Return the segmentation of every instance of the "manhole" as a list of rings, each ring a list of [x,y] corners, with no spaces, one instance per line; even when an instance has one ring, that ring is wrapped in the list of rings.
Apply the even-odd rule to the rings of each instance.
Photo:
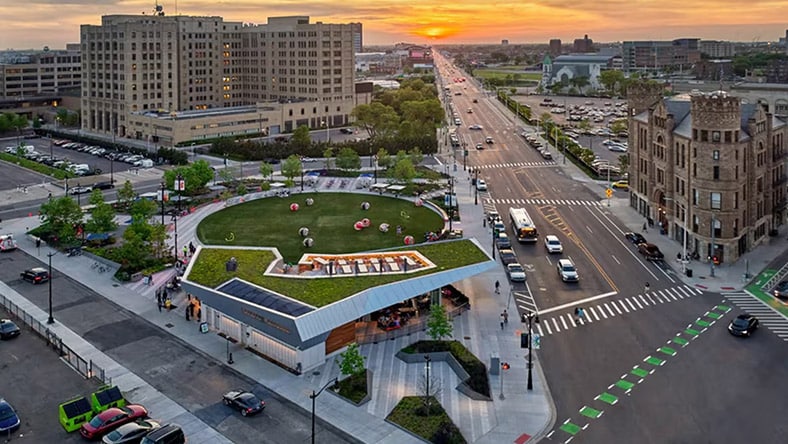
[[[173,328],[174,326],[174,324],[168,323],[164,325],[166,326],[165,327],[169,328]]]

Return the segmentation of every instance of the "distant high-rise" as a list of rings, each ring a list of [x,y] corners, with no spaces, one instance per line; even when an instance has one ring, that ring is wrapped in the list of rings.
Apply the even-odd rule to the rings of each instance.
[[[583,39],[574,39],[573,50],[574,53],[581,53],[594,52],[593,44],[593,40],[588,38],[588,35],[585,35]]]
[[[502,39],[501,44],[502,45],[509,45],[509,40],[507,39]]]
[[[623,41],[623,68],[625,72],[638,71],[650,71],[659,70],[669,67],[688,68],[693,64],[700,60],[700,39],[694,38],[684,38],[671,41]]]
[[[560,39],[551,39],[549,43],[549,53],[552,58],[554,58],[562,54],[562,43]]]
[[[24,97],[59,94],[65,89],[79,88],[81,78],[79,44],[68,44],[65,50],[50,50],[46,48],[41,51],[8,51],[0,54],[0,97],[6,98],[15,97],[19,98]]]
[[[356,23],[350,23],[349,25],[352,31],[353,44],[354,54],[357,54],[363,52],[363,28],[362,23]]]
[[[788,29],[786,29],[785,36],[785,44],[786,48],[785,49],[786,55],[788,55]]]

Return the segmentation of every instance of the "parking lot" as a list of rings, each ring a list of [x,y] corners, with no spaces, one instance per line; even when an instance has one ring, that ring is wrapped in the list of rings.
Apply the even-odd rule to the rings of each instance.
[[[15,409],[21,421],[20,429],[11,435],[11,441],[43,443],[79,443],[84,442],[77,432],[69,434],[63,429],[58,420],[58,404],[77,396],[88,396],[100,386],[96,380],[87,380],[58,358],[58,354],[48,348],[44,340],[15,320],[22,330],[21,335],[15,339],[0,341],[0,370],[2,374],[0,381],[0,398],[6,399]],[[8,314],[4,309],[0,309],[0,317],[8,318]],[[0,436],[5,441],[8,436]]]

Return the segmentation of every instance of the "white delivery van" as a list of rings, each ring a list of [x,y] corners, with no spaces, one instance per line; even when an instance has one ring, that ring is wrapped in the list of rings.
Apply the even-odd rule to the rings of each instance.
[[[153,161],[150,159],[143,159],[142,158],[140,167],[145,168],[152,168],[153,166]]]

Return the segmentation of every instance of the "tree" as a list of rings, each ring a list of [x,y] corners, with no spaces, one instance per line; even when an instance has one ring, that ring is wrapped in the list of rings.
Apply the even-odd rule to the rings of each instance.
[[[404,158],[397,161],[394,167],[393,177],[399,181],[408,184],[410,184],[413,179],[416,175],[416,171],[414,166],[410,158]]]
[[[372,103],[359,105],[352,110],[351,116],[355,118],[355,125],[367,131],[371,139],[382,138],[386,138],[393,135],[399,123],[399,117],[393,107],[374,101]]]
[[[627,172],[628,171],[629,163],[629,158],[628,154],[622,154],[618,156],[618,161],[620,170],[622,174]]]
[[[387,169],[392,166],[392,157],[385,149],[381,148],[378,152],[376,158],[377,156],[377,164],[380,168]]]
[[[117,192],[117,198],[118,202],[123,208],[128,207],[132,203],[136,196],[136,193],[130,180],[126,180],[119,190]]]
[[[221,179],[223,183],[232,183],[235,181],[235,177],[232,171],[228,168],[224,168],[220,170],[219,169],[218,174],[219,178]]]
[[[259,168],[259,172],[264,179],[267,178],[271,181],[274,171],[274,166],[267,162],[262,162]]]
[[[340,353],[340,357],[339,366],[341,374],[349,376],[359,374],[365,372],[365,357],[361,354],[357,343],[351,343],[344,352]]]
[[[627,131],[628,127],[627,120],[625,119],[618,119],[614,121],[613,121],[610,126],[611,131],[615,134],[621,133]]]
[[[413,165],[419,165],[424,160],[424,156],[420,149],[418,148],[414,148],[409,152],[409,156],[411,161]]]
[[[361,162],[359,154],[354,150],[350,148],[346,147],[341,149],[337,155],[336,164],[339,169],[346,170],[358,170],[361,166]]]
[[[574,81],[574,86],[578,88],[581,94],[583,93],[584,88],[590,84],[589,78],[586,76],[580,76],[573,79]]]
[[[625,79],[624,73],[620,71],[616,70],[609,70],[600,72],[598,79],[600,84],[604,87],[608,94],[615,95],[618,86],[621,86]]]
[[[281,164],[281,171],[282,175],[288,179],[292,184],[293,178],[301,175],[303,169],[301,160],[298,156],[294,154],[285,159]]]
[[[308,149],[312,143],[309,127],[305,125],[301,125],[295,129],[291,138],[290,143],[293,148],[295,148],[296,152],[302,153]]]
[[[435,304],[430,307],[430,314],[427,323],[427,335],[435,341],[440,341],[445,337],[447,338],[452,336],[453,326],[446,313],[444,306],[440,304]]]
[[[91,217],[85,225],[85,230],[90,233],[107,233],[115,231],[118,226],[114,219],[116,214],[114,208],[105,202],[104,196],[100,190],[94,189],[90,196],[89,201],[94,207],[91,211]]]
[[[74,199],[68,196],[50,199],[42,204],[40,210],[40,218],[45,229],[45,231],[57,237],[60,244],[72,244],[76,239],[77,227],[83,222],[83,215],[82,210]]]
[[[325,160],[326,169],[328,170],[332,169],[332,165],[334,154],[333,148],[329,147],[324,151],[323,156]]]

